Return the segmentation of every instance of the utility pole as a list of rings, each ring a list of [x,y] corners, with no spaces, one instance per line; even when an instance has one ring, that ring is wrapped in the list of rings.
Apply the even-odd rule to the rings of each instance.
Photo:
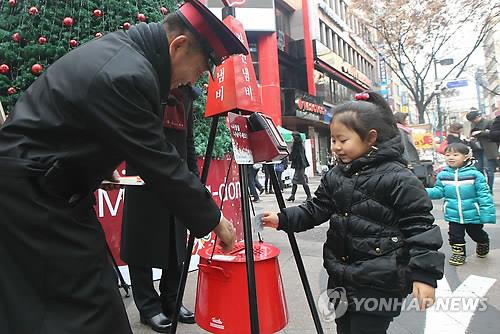
[[[434,92],[436,95],[436,108],[438,120],[437,129],[439,132],[439,136],[441,140],[443,137],[443,124],[442,120],[441,103],[441,95],[440,84],[438,81],[437,69],[437,65],[438,61],[434,59],[435,83],[435,88]]]
[[[475,80],[477,96],[478,104],[478,108],[481,114],[485,115],[485,106],[483,100],[483,91],[482,87],[483,79],[482,77],[483,73],[482,69],[477,68],[475,75]]]
[[[443,118],[441,106],[441,90],[440,88],[441,82],[438,81],[437,66],[438,62],[441,65],[452,65],[454,61],[452,58],[445,58],[447,59],[442,59],[440,60],[434,59],[434,70],[435,78],[434,76],[435,82],[435,87],[434,94],[436,94],[436,108],[438,120],[437,129],[439,132],[439,136],[442,141],[443,137]]]

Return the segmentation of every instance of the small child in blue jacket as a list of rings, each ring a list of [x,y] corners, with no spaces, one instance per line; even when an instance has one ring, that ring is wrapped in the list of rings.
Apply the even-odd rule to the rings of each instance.
[[[483,224],[496,222],[496,211],[492,196],[484,175],[472,166],[472,153],[469,147],[462,143],[452,143],[445,149],[445,157],[448,167],[438,174],[435,187],[426,189],[431,199],[439,199],[444,197],[444,218],[449,224],[449,241],[452,248],[452,255],[449,261],[450,265],[464,265],[466,256],[465,239],[465,231],[477,243],[476,252],[477,257],[485,257],[489,252],[489,235],[483,228]]]

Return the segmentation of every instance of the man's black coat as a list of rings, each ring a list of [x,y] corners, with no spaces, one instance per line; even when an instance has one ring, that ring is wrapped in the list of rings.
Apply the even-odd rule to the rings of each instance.
[[[128,187],[125,194],[121,246],[121,257],[127,264],[145,267],[166,269],[168,266],[169,252],[175,249],[178,259],[178,264],[182,263],[185,257],[187,235],[185,226],[178,220],[174,218],[171,211],[149,187]],[[193,140],[193,116],[192,109],[193,93],[190,87],[182,86],[183,98],[178,102],[183,104],[185,114],[184,129],[169,127],[164,128],[165,139],[175,146],[181,158],[185,159],[191,172],[199,176]],[[133,166],[127,165],[127,174],[133,175],[137,171]],[[170,233],[175,233],[175,245],[170,244]],[[170,108],[166,107],[166,112],[173,112],[175,107]]]
[[[105,177],[110,175],[120,162],[125,160],[135,166],[145,181],[164,203],[198,237],[205,235],[219,223],[220,211],[205,188],[172,146],[166,142],[163,131],[162,94],[169,93],[171,68],[167,37],[161,23],[135,25],[129,31],[112,33],[77,48],[51,65],[20,98],[9,118],[0,130],[0,261],[2,268],[0,283],[0,333],[26,334],[73,333],[86,334],[107,333],[126,334],[131,332],[106,251],[105,238],[93,209],[93,192]]]

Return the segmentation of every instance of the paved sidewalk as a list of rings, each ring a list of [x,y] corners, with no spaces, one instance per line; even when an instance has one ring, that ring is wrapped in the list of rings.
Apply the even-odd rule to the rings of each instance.
[[[438,294],[447,293],[445,289],[472,289],[472,286],[467,286],[467,280],[472,277],[488,280],[492,279],[496,282],[486,294],[487,306],[486,310],[471,313],[450,311],[434,312],[426,312],[410,311],[404,312],[391,323],[387,334],[434,334],[445,333],[494,334],[498,333],[498,320],[500,316],[500,263],[500,224],[485,227],[490,235],[491,245],[490,255],[485,259],[480,259],[474,255],[475,244],[468,238],[467,245],[468,256],[466,265],[459,267],[451,266],[445,261],[445,279],[440,280],[441,288],[437,290]],[[279,248],[281,252],[279,260],[289,315],[289,324],[279,333],[294,334],[312,334],[316,333],[299,276],[286,234],[280,231],[266,229],[262,234],[263,239]],[[329,224],[323,224],[311,230],[296,234],[297,240],[315,301],[326,288],[327,275],[322,266],[322,249]],[[149,334],[156,333],[140,323],[138,313],[132,298],[123,298],[134,334]],[[441,228],[444,243],[441,249],[448,259],[450,255],[450,248],[447,241],[447,223],[443,221],[442,200],[433,201],[434,206],[433,213],[437,223]],[[184,301],[185,305],[194,310],[197,271],[189,274]],[[278,206],[274,195],[261,195],[262,202],[255,204],[256,214],[266,211],[277,212]],[[183,334],[208,333],[195,325],[179,324],[178,333]],[[498,212],[500,208],[500,174],[496,173],[494,196]],[[300,204],[307,197],[300,186],[294,203],[286,202],[287,206]],[[331,321],[326,321],[322,318],[324,333],[335,333],[335,324]],[[310,187],[313,192],[318,186],[320,177],[310,178]],[[291,188],[287,188],[284,193],[285,198],[290,195]]]
[[[261,234],[263,239],[279,248],[281,252],[279,260],[289,315],[289,324],[279,333],[296,334],[311,334],[316,333],[313,322],[287,236],[284,232],[267,229]],[[296,235],[302,257],[315,300],[319,297],[320,293],[326,285],[326,273],[322,266],[322,248],[327,228],[327,223],[314,229]],[[131,297],[123,298],[134,334],[156,333],[139,322],[139,315]],[[262,194],[260,203],[254,203],[256,214],[266,211],[275,212],[279,211],[275,196],[271,194]],[[194,311],[194,306],[197,272],[193,272],[189,274],[184,300],[184,304]],[[177,334],[188,334],[209,333],[196,325],[179,324]],[[294,203],[286,202],[287,206],[299,204],[305,200],[306,196],[303,189],[299,186]],[[332,333],[335,327],[332,322],[323,322],[323,328],[326,333]],[[319,184],[320,177],[312,177],[310,181],[311,191],[315,190]],[[291,188],[286,188],[283,194],[287,199],[291,192]],[[257,240],[256,235],[253,240]]]

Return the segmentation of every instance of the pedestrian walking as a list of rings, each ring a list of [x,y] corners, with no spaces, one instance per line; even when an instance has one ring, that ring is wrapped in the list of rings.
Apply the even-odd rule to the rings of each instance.
[[[21,96],[0,131],[0,260],[2,271],[0,282],[0,333],[31,334],[77,333],[82,334],[132,334],[118,287],[115,273],[108,256],[104,234],[93,207],[95,203],[94,192],[105,178],[109,177],[122,161],[133,164],[144,181],[195,236],[201,237],[213,230],[227,248],[231,248],[235,239],[235,229],[223,216],[207,189],[189,169],[171,144],[165,142],[163,135],[163,110],[161,103],[172,87],[195,82],[199,76],[232,54],[248,52],[236,36],[202,4],[196,0],[187,0],[177,11],[167,15],[163,23],[142,23],[125,30],[114,32],[80,46],[53,63]]]
[[[287,201],[294,201],[298,185],[302,185],[307,196],[307,200],[311,199],[311,193],[308,184],[307,176],[305,174],[305,170],[309,165],[305,152],[305,150],[303,142],[299,132],[295,131],[292,133],[293,139],[292,149],[289,157],[291,164],[291,166],[294,170],[294,175],[292,181],[292,192],[289,198],[287,198]]]
[[[260,197],[264,192],[264,188],[260,183],[258,179],[258,173],[261,168],[262,168],[262,164],[258,163],[252,165],[252,166],[247,168],[248,172],[249,184],[249,191],[253,198],[252,200],[257,203],[260,202]]]
[[[288,232],[305,231],[330,220],[330,225],[323,251],[324,265],[329,275],[328,286],[330,299],[337,292],[346,298],[347,312],[336,320],[337,333],[386,333],[388,326],[400,312],[405,297],[412,292],[422,310],[433,304],[436,281],[443,277],[444,255],[438,251],[442,243],[441,233],[431,213],[432,204],[419,180],[406,166],[406,161],[402,158],[403,147],[391,109],[381,95],[373,92],[365,92],[356,95],[356,101],[343,104],[334,108],[330,126],[333,150],[340,161],[322,179],[313,199],[295,207],[286,208],[279,214],[265,213],[262,221],[264,225]],[[373,308],[373,303],[364,303],[363,300],[377,300],[379,307]],[[391,302],[392,308],[380,307],[387,302]]]
[[[266,167],[267,164],[264,164],[262,170],[265,176],[265,183],[264,187],[265,191],[265,194],[274,194],[274,192],[272,186],[271,177],[269,172],[267,168]],[[274,165],[273,166],[274,168]]]
[[[418,152],[413,142],[412,137],[412,129],[408,126],[407,119],[408,115],[407,113],[397,112],[394,116],[400,135],[401,139],[404,149],[403,154],[403,158],[407,161],[410,166],[420,161]]]
[[[284,184],[282,179],[282,175],[284,171],[288,168],[288,158],[286,157],[280,161],[280,163],[274,165],[274,169],[279,183],[280,191],[283,192],[284,188]]]
[[[463,265],[466,259],[465,234],[466,232],[476,244],[476,256],[481,257],[486,257],[489,251],[489,235],[484,229],[484,224],[494,224],[496,220],[496,211],[492,196],[483,174],[473,166],[472,153],[471,149],[463,143],[452,143],[445,149],[445,158],[448,166],[437,175],[435,187],[426,189],[431,199],[437,199],[444,198],[444,217],[449,225],[449,242],[452,249],[452,255],[449,260],[450,265]]]
[[[490,139],[490,128],[493,122],[484,118],[476,109],[467,113],[466,117],[469,122],[471,122],[470,141],[470,145],[473,151],[473,155],[477,161],[476,167],[486,175],[490,191],[493,191],[494,179],[494,173],[496,168],[498,153],[498,144]]]

